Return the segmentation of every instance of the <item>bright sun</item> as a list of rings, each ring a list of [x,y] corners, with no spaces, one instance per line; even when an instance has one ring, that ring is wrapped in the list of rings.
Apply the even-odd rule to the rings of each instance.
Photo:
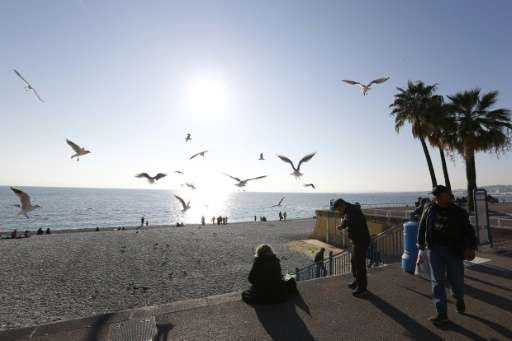
[[[226,93],[224,84],[221,80],[215,79],[199,79],[190,83],[188,90],[188,101],[191,109],[194,113],[203,114],[220,114],[225,110],[226,102]]]

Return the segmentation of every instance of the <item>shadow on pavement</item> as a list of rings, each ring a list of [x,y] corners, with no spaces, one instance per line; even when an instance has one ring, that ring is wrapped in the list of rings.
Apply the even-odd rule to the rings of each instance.
[[[474,277],[469,275],[465,275],[465,278],[481,283],[485,285],[495,287],[495,288],[503,290],[512,292],[512,288],[508,287],[501,286],[490,282],[488,281],[483,280],[479,278]]]
[[[512,301],[508,298],[491,293],[466,284],[465,285],[465,294],[473,298],[502,309],[509,312],[512,312]]]
[[[486,325],[500,334],[509,339],[512,339],[512,330],[509,329],[497,323],[488,320],[478,316],[466,313],[467,314],[463,314],[468,317],[478,321]]]
[[[367,300],[371,303],[378,309],[399,324],[408,331],[410,337],[414,339],[425,340],[443,340],[443,339],[422,325],[402,311],[379,297],[370,292],[367,295]]]
[[[471,340],[485,341],[487,339],[457,324],[452,321],[451,321],[446,324],[446,325],[438,327],[440,329],[444,331],[449,331],[457,333],[462,335]]]
[[[487,265],[482,265],[476,264],[478,265],[474,265],[469,268],[470,270],[487,274],[503,278],[510,280],[512,280],[512,271],[511,271],[507,269],[495,266]]]
[[[276,305],[256,305],[254,306],[258,319],[269,335],[272,340],[315,340],[301,318],[297,313],[296,306],[311,316],[310,310],[309,308],[300,295],[299,295],[282,304]]]

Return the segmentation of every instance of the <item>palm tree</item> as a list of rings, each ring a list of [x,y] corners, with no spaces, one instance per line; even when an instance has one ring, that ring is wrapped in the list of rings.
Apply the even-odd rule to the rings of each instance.
[[[451,142],[450,137],[451,133],[455,130],[456,123],[452,116],[450,115],[448,106],[444,104],[443,96],[434,96],[433,99],[434,103],[431,114],[429,117],[430,131],[429,135],[427,137],[431,145],[437,147],[439,151],[442,167],[444,177],[445,185],[451,192],[451,184],[446,161],[445,150],[450,149]]]
[[[467,206],[469,211],[473,211],[474,207],[473,202],[473,190],[477,188],[476,179],[476,174],[475,153],[479,151],[501,153],[511,146],[511,139],[512,123],[509,109],[502,108],[491,110],[497,101],[498,91],[492,91],[481,95],[481,89],[473,89],[457,93],[452,96],[448,96],[451,102],[448,106],[449,113],[456,123],[456,129],[451,132],[448,137],[452,148],[460,153],[465,161],[466,165],[467,189]]]
[[[437,85],[426,85],[421,81],[414,82],[408,81],[407,89],[397,88],[399,92],[394,95],[394,102],[389,106],[392,110],[391,115],[395,117],[395,128],[397,132],[407,123],[412,124],[412,135],[420,140],[427,163],[433,187],[437,186],[437,181],[432,162],[425,139],[431,134],[431,119],[435,106],[439,100],[434,95]]]

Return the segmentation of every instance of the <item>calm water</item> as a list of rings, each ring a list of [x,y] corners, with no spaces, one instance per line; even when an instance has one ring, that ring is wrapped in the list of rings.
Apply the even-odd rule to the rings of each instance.
[[[164,190],[102,189],[25,187],[19,188],[31,194],[33,204],[38,204],[43,207],[31,213],[30,218],[16,217],[17,208],[13,206],[18,200],[9,187],[0,186],[0,230],[10,230],[17,227],[19,230],[44,228],[59,229],[128,226],[137,226],[142,215],[153,225],[160,224],[174,224],[178,221],[188,223],[199,223],[201,216],[205,215],[208,223],[214,215],[229,216],[229,222],[252,221],[255,216],[265,216],[270,220],[275,220],[279,211],[286,211],[289,219],[296,218],[305,218],[314,216],[315,209],[328,208],[330,199],[342,197],[349,201],[365,204],[379,204],[398,203],[412,205],[418,196],[427,193],[384,193],[362,194],[310,193],[255,193],[241,192],[221,194],[212,193],[208,194],[195,191],[179,192],[186,200],[191,200],[191,209],[185,214],[181,213],[181,204],[173,197],[174,191]],[[281,208],[271,208],[282,196],[287,196]]]

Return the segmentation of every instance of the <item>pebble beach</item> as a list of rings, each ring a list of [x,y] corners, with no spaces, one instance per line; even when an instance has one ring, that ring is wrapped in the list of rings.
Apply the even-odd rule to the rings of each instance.
[[[270,243],[281,260],[283,274],[309,264],[313,261],[305,255],[288,247],[290,242],[308,238],[313,229],[314,219],[277,222],[239,223],[224,225],[187,225],[183,227],[162,227],[138,230],[132,229],[121,231],[94,231],[52,234],[13,240],[0,240],[1,255],[0,260],[0,329],[7,329],[87,316],[137,307],[160,304],[241,290],[248,287],[247,276],[251,268],[255,245],[262,243]]]

